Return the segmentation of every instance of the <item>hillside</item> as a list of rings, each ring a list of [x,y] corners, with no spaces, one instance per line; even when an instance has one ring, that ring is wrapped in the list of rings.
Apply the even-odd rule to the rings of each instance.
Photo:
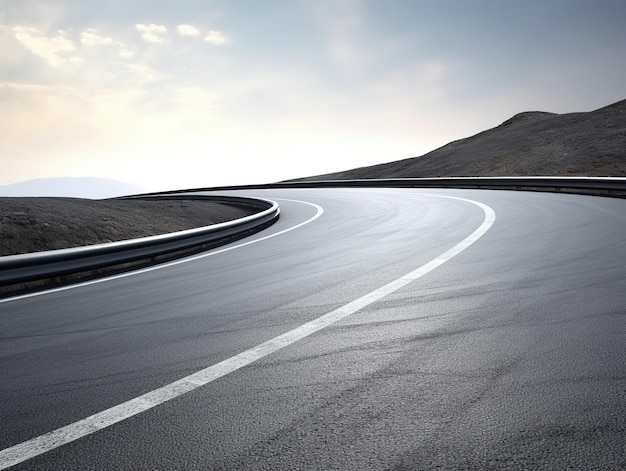
[[[454,141],[425,155],[393,162],[300,179],[305,180],[332,179],[347,179],[472,176],[626,176],[626,99],[591,112],[560,114],[534,111],[519,113],[496,127],[467,138]]]
[[[50,198],[40,197],[0,198],[0,256],[10,255],[88,245],[150,236],[206,226],[247,216],[255,212],[251,209],[214,201],[187,199],[157,200],[123,199],[94,200],[74,198]]]

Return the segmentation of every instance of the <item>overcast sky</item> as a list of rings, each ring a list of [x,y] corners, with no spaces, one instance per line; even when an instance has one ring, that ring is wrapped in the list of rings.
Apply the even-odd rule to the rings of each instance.
[[[176,0],[0,0],[0,185],[37,178],[69,176],[94,176],[126,181],[150,190],[271,182],[341,170],[421,155],[454,140],[497,125],[520,111],[538,110],[562,113],[593,110],[626,98],[626,2],[622,0],[471,0]]]

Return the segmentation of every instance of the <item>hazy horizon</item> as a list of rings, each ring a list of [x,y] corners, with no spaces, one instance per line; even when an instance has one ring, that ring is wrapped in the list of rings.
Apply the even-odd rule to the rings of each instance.
[[[66,197],[100,199],[131,195],[146,192],[145,188],[124,181],[94,177],[53,177],[28,180],[0,186],[0,197]]]

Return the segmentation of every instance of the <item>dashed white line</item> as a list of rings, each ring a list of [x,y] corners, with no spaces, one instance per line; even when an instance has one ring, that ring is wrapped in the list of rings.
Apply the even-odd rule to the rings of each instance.
[[[448,261],[469,247],[484,235],[495,222],[495,212],[488,206],[479,202],[463,198],[439,195],[432,195],[462,201],[476,205],[484,211],[485,217],[481,225],[467,237],[450,249],[424,265],[377,289],[341,307],[299,327],[230,358],[160,388],[91,416],[4,450],[0,452],[0,470],[17,464],[108,427],[207,384],[317,332],[353,314],[421,277]]]

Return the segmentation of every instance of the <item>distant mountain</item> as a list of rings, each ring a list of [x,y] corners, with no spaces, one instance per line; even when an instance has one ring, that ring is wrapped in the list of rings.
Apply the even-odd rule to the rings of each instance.
[[[398,161],[305,178],[298,180],[337,179],[401,178],[468,176],[626,176],[626,99],[591,112],[560,114],[534,111],[519,113],[496,127],[467,138],[455,141],[422,156]]]
[[[94,199],[101,199],[140,193],[144,191],[138,186],[114,180],[92,177],[63,177],[55,178],[37,179],[8,185],[0,186],[0,197],[23,197],[27,196],[40,197],[70,197]]]

